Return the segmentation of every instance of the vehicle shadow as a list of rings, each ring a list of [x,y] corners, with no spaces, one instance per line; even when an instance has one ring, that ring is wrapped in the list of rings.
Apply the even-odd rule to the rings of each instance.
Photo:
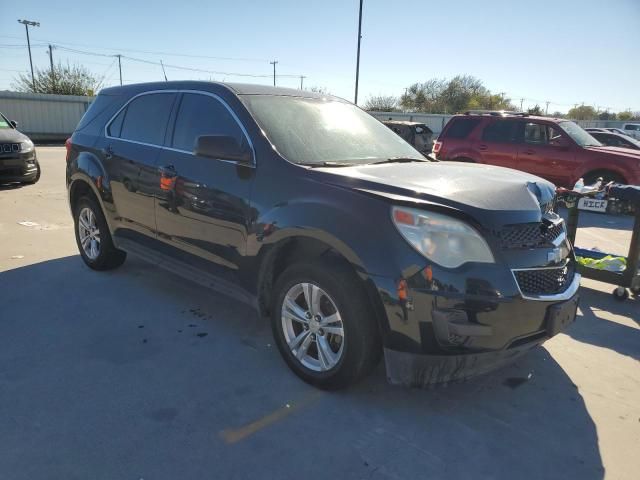
[[[0,191],[11,190],[16,190],[24,187],[25,185],[21,183],[6,183],[4,184],[0,183]]]
[[[292,478],[359,478],[602,479],[604,474],[595,425],[576,386],[544,348],[538,348],[509,367],[464,383],[421,390],[396,387],[386,383],[383,364],[361,384],[343,392],[321,392],[303,383],[288,370],[273,344],[270,329],[250,308],[131,258],[119,270],[95,273],[84,266],[77,255],[0,272],[0,389],[0,463],[7,478],[125,478],[135,472],[136,478]]]
[[[580,326],[568,329],[566,333],[576,340],[609,349],[640,361],[640,330],[611,319],[603,318],[601,311],[609,312],[607,316],[621,316],[631,319],[640,325],[640,317],[637,312],[640,305],[640,298],[631,296],[623,302],[615,300],[610,294],[582,286],[581,291],[580,309],[582,313],[580,320]]]

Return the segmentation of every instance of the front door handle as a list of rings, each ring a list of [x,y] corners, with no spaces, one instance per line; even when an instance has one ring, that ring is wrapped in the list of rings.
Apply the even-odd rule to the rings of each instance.
[[[488,146],[483,144],[479,145],[478,149],[482,151],[484,151],[488,150]]]
[[[535,151],[530,149],[527,149],[522,152],[527,155],[531,155],[535,154]]]

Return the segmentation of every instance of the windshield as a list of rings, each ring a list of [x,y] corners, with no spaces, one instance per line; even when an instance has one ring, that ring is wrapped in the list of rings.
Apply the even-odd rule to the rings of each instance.
[[[419,160],[426,160],[423,156],[395,133],[373,117],[351,104],[331,99],[313,99],[296,97],[257,95],[242,96],[244,102],[279,153],[293,163],[312,165],[322,165],[326,163],[364,164],[395,158],[407,158]]]
[[[588,146],[603,146],[599,141],[595,139],[592,135],[575,123],[570,121],[559,122],[560,127],[579,145],[583,147]]]

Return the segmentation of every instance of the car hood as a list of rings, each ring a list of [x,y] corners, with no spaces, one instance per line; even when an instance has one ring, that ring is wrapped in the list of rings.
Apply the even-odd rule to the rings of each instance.
[[[19,143],[28,140],[28,137],[17,130],[12,128],[0,128],[0,143]]]
[[[468,163],[454,162],[413,162],[317,169],[330,174],[332,178],[328,179],[331,183],[402,203],[430,204],[443,206],[459,210],[471,216],[480,223],[495,226],[516,223],[540,222],[542,215],[540,206],[551,201],[555,194],[555,186],[544,179],[522,172],[506,168]]]
[[[584,147],[588,150],[602,154],[603,153],[619,157],[627,158],[636,159],[640,158],[640,150],[637,150],[619,147],[607,146],[601,147]]]

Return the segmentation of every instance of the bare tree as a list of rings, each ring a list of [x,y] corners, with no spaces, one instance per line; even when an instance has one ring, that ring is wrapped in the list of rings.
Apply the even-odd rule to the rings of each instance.
[[[398,110],[398,101],[397,97],[393,96],[388,96],[381,95],[377,96],[372,96],[368,98],[364,105],[364,109],[368,111],[393,112]]]

